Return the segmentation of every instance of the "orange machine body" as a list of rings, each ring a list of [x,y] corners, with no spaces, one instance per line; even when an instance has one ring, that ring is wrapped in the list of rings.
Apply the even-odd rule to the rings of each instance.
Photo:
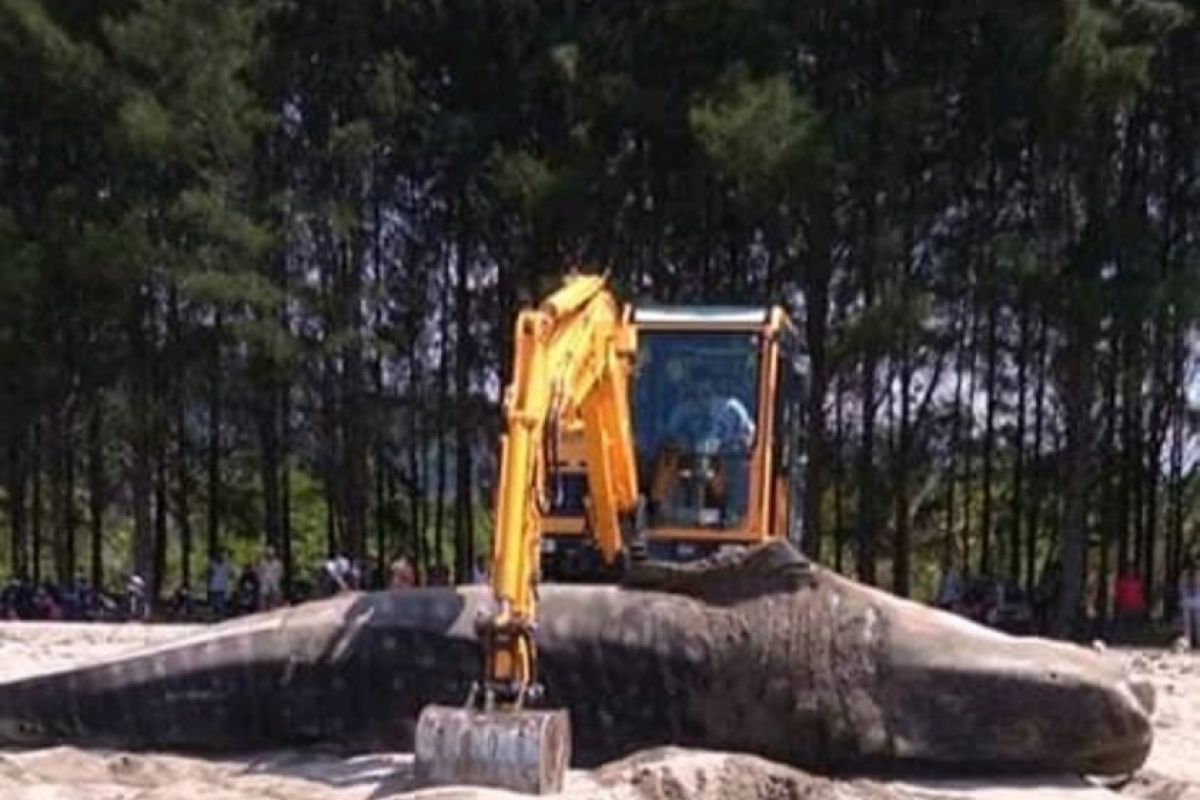
[[[751,545],[786,536],[798,544],[802,536],[800,495],[803,475],[804,364],[794,327],[781,307],[645,307],[625,308],[626,319],[636,330],[637,350],[629,386],[629,404],[637,464],[638,490],[646,505],[641,522],[652,560],[689,560],[707,555],[724,546]],[[605,572],[589,528],[589,505],[599,493],[592,492],[586,468],[585,427],[578,418],[560,427],[550,508],[542,517],[541,543],[543,580],[590,580]],[[700,391],[699,381],[716,384],[716,395],[737,398],[753,422],[753,439],[734,455],[703,456],[670,431],[669,419]],[[732,471],[741,471],[739,514],[723,514],[720,497]]]

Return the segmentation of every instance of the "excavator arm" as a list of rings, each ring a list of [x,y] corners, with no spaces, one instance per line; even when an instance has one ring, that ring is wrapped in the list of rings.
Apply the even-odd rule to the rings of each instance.
[[[494,607],[477,623],[483,650],[483,677],[464,708],[427,707],[418,722],[415,767],[419,781],[426,784],[473,783],[539,793],[559,791],[570,755],[570,726],[564,711],[525,708],[540,693],[534,637],[541,544],[541,517],[548,509],[546,493],[552,463],[547,454],[563,422],[578,419],[582,424],[589,491],[588,525],[604,563],[613,564],[626,552],[625,532],[637,509],[637,478],[627,386],[636,347],[636,332],[599,275],[573,275],[537,308],[520,312],[516,326],[512,383],[506,390],[491,581]]]

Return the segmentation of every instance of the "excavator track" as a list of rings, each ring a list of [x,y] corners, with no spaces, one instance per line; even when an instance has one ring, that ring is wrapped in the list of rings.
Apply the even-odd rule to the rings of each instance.
[[[421,712],[416,731],[415,754],[415,774],[417,785],[424,787],[462,785],[482,786],[529,794],[552,794],[562,791],[570,760],[571,740],[569,717],[565,710],[530,709],[493,711],[480,711],[470,707],[451,707],[430,705]]]

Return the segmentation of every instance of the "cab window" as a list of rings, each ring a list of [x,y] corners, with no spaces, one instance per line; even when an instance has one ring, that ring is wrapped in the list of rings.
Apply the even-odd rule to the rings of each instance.
[[[650,501],[650,524],[731,528],[740,525],[748,504],[749,459],[757,438],[759,361],[759,338],[750,332],[648,332],[641,333],[634,386],[633,420],[640,475],[645,476],[643,490]]]

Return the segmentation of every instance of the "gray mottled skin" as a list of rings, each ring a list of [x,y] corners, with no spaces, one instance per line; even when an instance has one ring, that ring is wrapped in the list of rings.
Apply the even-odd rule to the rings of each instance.
[[[642,580],[655,590],[608,586],[542,586],[538,638],[548,706],[565,706],[571,713],[576,764],[592,764],[653,745],[672,744],[750,752],[814,770],[927,768],[966,770],[1044,769],[1117,774],[1139,767],[1150,748],[1149,695],[1102,655],[1075,646],[1005,636],[853,582],[821,568],[800,568],[785,545],[755,552],[738,563],[710,569],[702,580],[669,574]],[[74,743],[131,748],[229,751],[322,741],[358,749],[411,747],[416,717],[427,703],[460,704],[480,666],[473,620],[489,596],[485,586],[347,595],[221,624],[197,635],[87,666],[0,684],[0,744]]]

